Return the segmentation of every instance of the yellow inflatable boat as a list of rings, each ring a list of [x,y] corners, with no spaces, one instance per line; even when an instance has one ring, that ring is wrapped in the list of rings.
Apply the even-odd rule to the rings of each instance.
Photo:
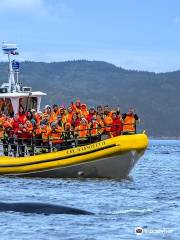
[[[126,178],[138,160],[143,154],[146,149],[148,144],[148,139],[145,133],[142,134],[124,135],[100,141],[92,144],[86,145],[80,147],[72,148],[56,152],[40,154],[39,155],[22,157],[14,157],[0,156],[0,175],[20,176],[35,177],[68,178],[86,177],[87,178],[120,178],[118,179]]]

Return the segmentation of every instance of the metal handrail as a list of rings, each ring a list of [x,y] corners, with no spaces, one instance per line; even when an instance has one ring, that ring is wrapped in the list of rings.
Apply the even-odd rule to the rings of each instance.
[[[99,139],[96,139],[96,141],[100,141],[102,136],[105,135],[109,135],[115,132],[118,136],[117,131],[117,129],[113,131],[109,131],[105,133],[103,132],[96,135],[91,135],[91,131],[95,129],[96,130],[100,130],[112,127],[116,127],[126,125],[133,125],[131,124],[112,124],[110,125],[102,126],[94,128],[89,128],[81,130],[76,130],[62,131],[61,136],[64,136],[58,139],[56,138],[48,137],[47,141],[43,139],[36,138],[36,136],[32,136],[31,138],[19,138],[16,136],[15,138],[11,137],[6,139],[1,138],[0,141],[1,139],[3,147],[2,151],[0,148],[0,152],[4,152],[6,155],[6,150],[9,150],[9,147],[11,147],[11,152],[14,151],[15,155],[20,154],[23,156],[28,152],[22,149],[26,149],[24,148],[30,149],[31,147],[31,150],[29,150],[30,154],[35,155],[36,155],[35,150],[40,148],[41,150],[44,149],[48,149],[49,153],[53,151],[53,140],[63,140],[62,144],[61,142],[62,148],[67,149],[67,148],[80,146],[85,144],[80,141],[83,140],[83,141],[87,140],[86,144],[94,142],[92,140],[92,138],[99,135]],[[83,131],[87,129],[89,134],[85,137],[80,137],[78,136],[78,132]],[[66,134],[68,133],[71,132],[73,136],[74,137],[69,139],[65,138]],[[134,131],[128,131],[129,134],[133,133],[137,133]],[[121,131],[119,135],[126,133],[128,132],[125,132]],[[68,143],[72,143],[72,146],[68,145]],[[27,143],[30,142],[30,144]]]

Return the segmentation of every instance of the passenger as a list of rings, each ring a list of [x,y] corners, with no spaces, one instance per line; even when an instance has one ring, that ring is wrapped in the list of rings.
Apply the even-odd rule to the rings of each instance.
[[[61,115],[63,124],[65,124],[67,121],[66,113],[65,108],[61,107],[60,110],[59,116],[60,115]]]
[[[50,123],[54,120],[53,119],[52,113],[50,105],[46,105],[43,112],[42,116],[42,120],[47,119],[48,119],[49,124]]]
[[[128,112],[122,115],[123,123],[123,134],[135,134],[136,132],[136,121],[140,119],[139,118],[135,112],[133,108],[129,108]]]
[[[50,137],[50,133],[51,129],[47,122],[43,121],[40,126],[41,127],[42,141],[43,146],[42,151],[43,152],[50,152],[50,145],[49,141]]]
[[[81,111],[81,101],[78,99],[77,98],[75,105],[73,102],[71,103],[73,107],[73,110],[78,113],[82,112]]]
[[[67,122],[71,124],[72,123],[72,119],[74,112],[72,107],[70,105],[67,110],[67,117],[66,115]]]
[[[97,114],[96,118],[97,116],[97,121],[99,125],[98,134],[99,132],[100,136],[103,134],[105,127],[104,129],[104,124],[103,117],[101,115]]]
[[[63,131],[61,127],[59,126],[58,125],[56,122],[52,122],[51,124],[51,128],[49,136],[50,136],[50,141],[51,139],[53,149],[58,150],[62,149],[62,144],[64,141],[62,138],[62,133]]]
[[[110,109],[106,107],[104,113],[105,114],[104,117],[104,122],[105,128],[104,133],[110,136],[110,135],[112,124],[113,121],[111,115],[110,117],[111,114],[109,110]]]
[[[105,105],[104,108],[104,115],[108,116],[109,114],[110,116],[110,110],[108,105]]]
[[[41,112],[41,116],[39,112],[38,114],[35,109],[31,109],[32,116],[32,120],[33,118],[37,124],[40,124],[40,122],[42,118],[42,115],[41,117],[42,113]],[[32,123],[34,122],[32,121],[31,121]]]
[[[100,140],[100,136],[99,131],[100,124],[99,124],[95,115],[94,115],[90,123],[89,128],[90,128],[89,133],[89,138],[91,143],[93,143]]]
[[[30,121],[31,121],[31,120],[33,117],[32,111],[27,111],[26,115],[26,119]]]
[[[89,113],[87,117],[88,123],[90,123],[91,122],[93,117],[94,117],[95,114],[96,116],[96,112],[94,107],[92,107],[89,109]]]
[[[23,106],[21,106],[19,107],[19,111],[18,116],[19,114],[18,121],[23,124],[24,124],[26,120],[26,116]]]
[[[17,130],[18,143],[18,152],[20,157],[24,157],[25,153],[25,149],[24,138],[25,137],[24,134],[24,126],[20,121],[18,131]]]
[[[100,106],[97,106],[97,114],[101,116],[102,117],[104,117],[104,114],[102,106],[98,105]]]
[[[3,125],[4,133],[2,141],[3,143],[3,150],[4,156],[8,156],[9,154],[9,145],[10,141],[9,140],[11,136],[11,133],[13,128],[11,123],[9,122],[11,121],[5,121]]]
[[[3,124],[5,123],[6,119],[5,115],[3,114],[1,110],[0,111],[0,141],[3,137],[4,133]]]
[[[79,118],[77,113],[74,113],[72,117],[72,120],[71,125],[73,129],[74,129],[80,125],[80,118]]]
[[[33,136],[33,123],[32,125],[31,121],[27,120],[25,124],[24,123],[23,132],[24,144],[25,144],[30,155],[33,155],[34,149],[32,138]]]
[[[112,115],[112,125],[110,133],[111,133],[111,137],[115,137],[121,135],[121,133],[123,130],[123,126],[122,122],[120,118],[117,114],[117,112],[113,112]]]
[[[63,130],[65,130],[63,136],[64,141],[65,139],[64,145],[65,143],[65,147],[70,148],[74,146],[75,144],[74,130],[73,129],[70,123],[66,123],[65,125],[65,129]]]
[[[87,118],[89,114],[89,110],[88,112],[86,104],[82,103],[84,104],[81,104],[81,111],[80,112],[82,119],[84,115],[84,118],[88,119]],[[82,117],[82,115],[83,115],[83,116]]]
[[[34,125],[33,134],[33,141],[36,147],[37,148],[41,148],[43,146],[42,131],[41,127],[39,123],[37,123]]]
[[[60,113],[60,110],[57,104],[54,104],[53,107],[52,116],[53,114],[54,119],[57,119],[57,117]]]
[[[75,130],[78,140],[78,145],[83,145],[88,143],[89,131],[89,125],[86,119],[84,118],[82,118],[79,126],[76,127]]]

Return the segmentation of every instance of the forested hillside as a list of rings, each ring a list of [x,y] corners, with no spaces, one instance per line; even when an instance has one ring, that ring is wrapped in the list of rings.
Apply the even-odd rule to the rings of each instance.
[[[43,99],[43,104],[49,103],[51,104],[55,103],[60,104],[64,103],[67,104],[79,97],[81,101],[89,104],[89,106],[94,106],[98,104],[108,104],[112,106],[120,106],[122,112],[126,112],[129,106],[133,106],[141,119],[141,129],[147,129],[148,135],[155,137],[180,137],[180,71],[157,74],[149,72],[126,70],[105,62],[93,61],[73,61],[49,63],[37,62],[21,62],[20,81],[24,81],[24,85],[28,85],[32,86],[34,90],[41,90],[46,92],[49,95]],[[7,81],[7,77],[8,67],[7,63],[0,63],[0,83]]]

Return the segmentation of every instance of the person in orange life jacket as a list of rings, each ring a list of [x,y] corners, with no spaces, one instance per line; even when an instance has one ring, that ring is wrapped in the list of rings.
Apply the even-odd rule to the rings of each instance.
[[[56,149],[57,150],[63,149],[62,148],[62,143],[65,141],[62,138],[62,132],[63,132],[61,127],[59,126],[58,125],[56,122],[52,122],[51,124],[50,139],[52,143],[52,147]]]
[[[26,120],[26,116],[23,106],[20,106],[19,109],[19,113],[18,111],[19,118],[18,119],[20,123],[24,124]]]
[[[104,124],[103,117],[101,115],[97,114],[96,119],[97,117],[97,121],[99,125],[99,130],[98,131],[101,137],[101,134],[103,134],[105,127],[104,129]]]
[[[23,132],[22,134],[23,142],[27,147],[28,150],[30,155],[34,154],[33,153],[33,140],[32,142],[33,138],[32,140],[33,134],[33,123],[32,125],[31,121],[27,120],[24,125],[22,130]]]
[[[59,108],[57,104],[54,104],[53,107],[53,112],[57,117],[59,113]]]
[[[81,101],[78,99],[77,98],[75,105],[73,102],[71,103],[74,111],[78,113],[80,113],[81,109]]]
[[[41,123],[37,123],[35,122],[33,130],[33,141],[35,145],[35,146],[39,146],[39,147],[43,145],[42,134],[42,130],[40,124]]]
[[[84,118],[82,118],[79,125],[75,128],[75,133],[77,136],[78,140],[78,144],[82,145],[88,143],[89,129],[89,125],[86,119]]]
[[[48,119],[49,123],[54,122],[52,121],[56,121],[56,117],[57,116],[53,115],[51,107],[48,105],[46,105],[45,108],[45,114],[49,115],[48,116]]]
[[[100,140],[100,136],[101,136],[99,133],[99,129],[100,125],[97,120],[96,116],[94,115],[90,123],[89,128],[90,128],[89,133],[89,138],[91,143],[95,142]]]
[[[111,133],[111,137],[115,137],[121,135],[121,133],[123,130],[123,124],[120,118],[121,117],[117,115],[117,112],[113,112],[112,115],[112,125],[110,135]]]
[[[5,116],[0,109],[0,141],[3,137],[4,132],[3,125],[6,120],[6,117]]]
[[[103,119],[105,127],[104,132],[104,133],[109,135],[110,133],[113,120],[112,121],[111,113],[109,109],[109,106],[107,105],[105,106],[104,107],[104,119]]]
[[[87,120],[87,116],[89,115],[89,112],[88,112],[86,104],[82,103],[84,104],[81,104],[81,110],[80,113],[82,118],[82,114]]]
[[[123,128],[123,134],[132,134],[136,133],[136,121],[140,119],[139,118],[135,112],[133,108],[129,108],[128,112],[123,114],[122,113],[123,125],[124,123]]]
[[[73,109],[70,105],[67,110],[67,117],[66,115],[67,122],[71,124],[72,122],[73,113],[74,113]]]
[[[89,115],[88,113],[87,120],[89,124],[91,122],[94,115],[96,115],[96,112],[94,107],[91,107],[89,110]]]
[[[35,109],[31,109],[32,116],[32,120],[33,118],[36,122],[36,123],[40,124],[41,119],[42,115],[41,117],[42,113],[41,112],[41,116],[39,112],[38,114]]]
[[[49,125],[48,119],[43,119],[40,124],[41,131],[42,141],[43,148],[42,151],[44,152],[48,152],[46,151],[50,152],[50,143],[49,145],[50,133],[51,129]]]

